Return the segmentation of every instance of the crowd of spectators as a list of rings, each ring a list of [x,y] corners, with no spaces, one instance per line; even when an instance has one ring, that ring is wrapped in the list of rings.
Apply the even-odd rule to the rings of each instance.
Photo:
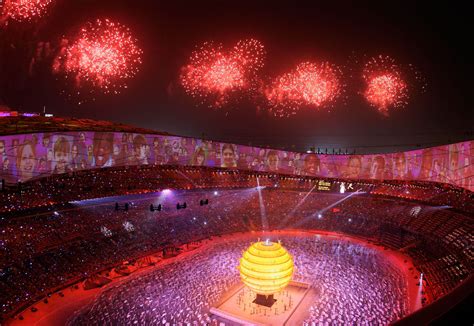
[[[473,193],[468,190],[448,185],[438,184],[430,182],[411,182],[393,181],[387,182],[361,180],[357,181],[340,179],[320,178],[238,170],[233,169],[168,165],[137,166],[115,167],[92,170],[85,170],[50,176],[6,187],[0,191],[0,212],[12,212],[39,207],[44,207],[67,202],[109,196],[148,192],[166,188],[183,189],[238,188],[261,186],[277,186],[281,189],[289,189],[339,192],[360,190],[376,195],[410,201],[418,201],[429,205],[446,206],[465,212],[474,213],[474,202]]]
[[[379,184],[372,190],[372,194],[376,195],[380,195],[428,203],[432,205],[449,206],[467,212],[474,213],[474,192],[448,184],[417,181],[419,182],[409,182],[395,181],[391,181],[386,181]]]
[[[223,187],[238,184],[240,189],[211,189],[175,190],[77,202],[72,202],[55,210],[41,210],[21,216],[0,218],[0,300],[2,314],[10,313],[19,307],[38,299],[67,284],[86,278],[101,270],[170,246],[177,246],[214,235],[261,230],[266,223],[272,229],[317,229],[340,232],[365,238],[397,250],[404,250],[414,258],[420,270],[426,273],[427,291],[433,299],[445,294],[472,273],[472,217],[449,209],[361,193],[343,194],[315,192],[310,182],[300,178],[290,178],[278,181],[273,177],[259,178],[260,188],[256,187],[255,176],[235,173],[210,171],[207,175],[194,170],[185,171],[169,169],[161,172],[179,187],[196,184],[209,187],[219,179]],[[115,210],[115,201],[130,203],[129,210]],[[150,204],[163,206],[161,211],[150,212]],[[188,208],[177,210],[176,204],[185,202]],[[282,185],[306,190],[284,190]],[[199,205],[202,199],[209,199],[209,205]],[[105,227],[109,232],[103,233]]]

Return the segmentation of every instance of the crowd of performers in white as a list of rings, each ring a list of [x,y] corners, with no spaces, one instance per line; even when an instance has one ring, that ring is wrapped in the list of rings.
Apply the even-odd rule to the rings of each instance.
[[[210,314],[210,308],[221,299],[228,290],[239,282],[239,273],[237,267],[243,250],[248,246],[250,239],[233,239],[226,242],[219,241],[193,255],[188,256],[171,263],[108,288],[89,305],[77,313],[67,322],[71,325],[220,325],[222,321]],[[379,251],[356,243],[341,239],[315,236],[283,236],[279,239],[293,256],[296,268],[293,280],[309,283],[317,294],[306,314],[305,324],[310,325],[353,324],[386,325],[400,318],[408,313],[407,281],[401,271],[395,266]]]

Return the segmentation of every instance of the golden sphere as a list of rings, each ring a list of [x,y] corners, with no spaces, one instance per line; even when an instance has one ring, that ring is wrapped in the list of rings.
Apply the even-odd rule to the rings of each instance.
[[[267,240],[254,243],[245,251],[240,261],[239,269],[242,282],[252,290],[258,294],[266,295],[270,295],[278,292],[287,286],[291,279],[294,269],[294,265],[292,257],[282,245],[278,242],[271,242]]]

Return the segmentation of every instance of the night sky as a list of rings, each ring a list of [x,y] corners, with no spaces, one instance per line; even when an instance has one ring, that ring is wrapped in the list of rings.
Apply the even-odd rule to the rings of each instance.
[[[469,8],[456,5],[421,4],[379,1],[377,5],[323,4],[313,1],[307,3],[295,1],[279,4],[273,1],[202,1],[58,0],[51,13],[34,28],[10,25],[0,33],[0,101],[15,109],[38,112],[46,105],[47,111],[56,115],[110,120],[182,135],[208,138],[238,143],[299,150],[305,150],[310,147],[355,149],[360,153],[407,149],[472,139],[474,122],[472,68],[472,20]],[[336,105],[330,112],[303,110],[291,118],[281,119],[273,117],[250,102],[243,102],[232,110],[216,110],[196,106],[196,102],[185,94],[178,82],[179,71],[196,45],[211,40],[230,45],[243,38],[256,38],[265,44],[267,55],[265,73],[274,76],[305,60],[322,59],[357,70],[361,65],[354,64],[352,58],[382,54],[390,55],[402,64],[413,64],[425,77],[428,86],[425,94],[413,93],[408,106],[386,118],[369,106],[356,92],[360,86],[352,82],[346,103]],[[28,74],[29,58],[37,41],[58,42],[62,35],[67,34],[88,20],[105,17],[118,20],[131,28],[144,52],[142,68],[128,89],[118,96],[98,96],[96,100],[80,106],[60,95],[61,81],[51,74],[48,64],[38,65],[33,75]]]

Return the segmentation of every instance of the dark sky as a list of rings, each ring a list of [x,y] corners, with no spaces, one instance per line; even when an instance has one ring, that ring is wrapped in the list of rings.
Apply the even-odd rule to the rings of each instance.
[[[59,0],[50,15],[41,23],[36,37],[28,30],[19,33],[11,26],[2,33],[3,46],[15,43],[0,60],[1,98],[10,106],[25,111],[40,111],[44,104],[51,113],[62,116],[87,117],[116,121],[187,136],[200,136],[204,133],[209,138],[247,144],[306,150],[310,146],[336,148],[357,148],[357,152],[375,152],[385,145],[392,150],[472,139],[474,126],[472,67],[472,25],[469,8],[456,5],[421,4],[383,1],[356,6],[348,3],[321,4],[329,1],[298,2],[290,0],[278,5],[276,1],[223,1],[81,0],[73,1]],[[266,73],[275,75],[291,68],[303,60],[320,59],[355,68],[350,58],[386,54],[404,64],[413,63],[424,75],[428,84],[426,94],[413,93],[409,106],[386,119],[375,111],[350,89],[346,103],[337,105],[330,113],[304,110],[294,117],[279,119],[257,110],[254,104],[244,102],[229,113],[196,106],[194,101],[185,95],[177,82],[180,67],[185,63],[194,46],[208,40],[219,41],[229,45],[241,38],[257,38],[265,44],[267,52]],[[96,101],[79,107],[57,93],[61,85],[44,67],[30,77],[25,73],[27,49],[38,40],[56,42],[59,38],[84,22],[98,17],[110,17],[130,26],[144,51],[144,64],[127,91],[118,96],[99,96]]]

